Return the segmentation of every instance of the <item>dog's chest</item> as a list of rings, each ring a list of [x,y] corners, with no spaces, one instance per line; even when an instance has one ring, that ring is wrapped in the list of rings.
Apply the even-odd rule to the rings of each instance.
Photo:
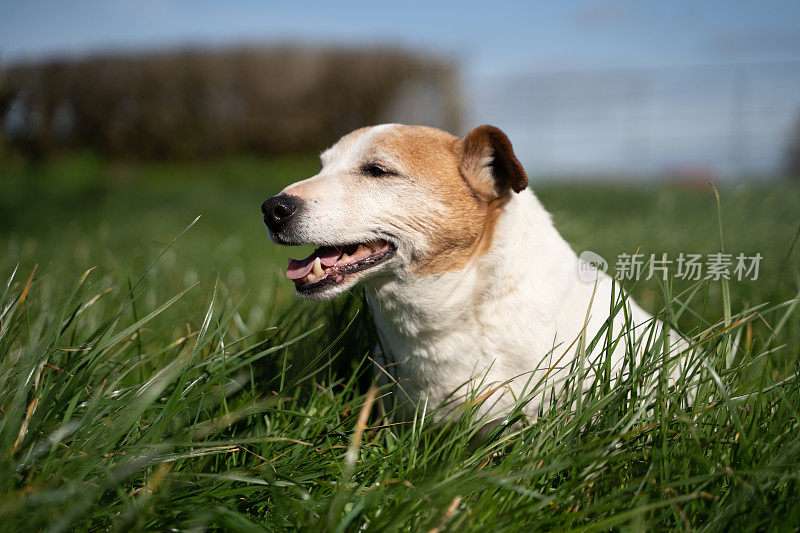
[[[368,292],[368,298],[382,344],[383,356],[378,373],[388,373],[414,401],[427,400],[435,406],[459,388],[464,392],[464,385],[477,376],[481,376],[485,384],[502,382],[533,368],[531,354],[546,352],[553,340],[550,332],[539,330],[540,335],[535,334],[536,327],[533,318],[521,330],[508,335],[508,324],[520,321],[518,313],[525,313],[525,295],[511,292],[489,301],[475,301],[474,283],[470,292],[459,293],[459,286],[448,285],[448,291],[440,291],[434,286],[420,293],[410,293],[402,287],[384,286],[379,295]]]

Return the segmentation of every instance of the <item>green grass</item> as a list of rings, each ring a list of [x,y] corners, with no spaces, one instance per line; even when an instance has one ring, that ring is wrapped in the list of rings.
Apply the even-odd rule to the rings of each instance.
[[[621,375],[605,376],[580,399],[573,383],[538,420],[527,420],[517,411],[500,430],[481,434],[467,409],[450,423],[432,424],[429,407],[413,424],[399,424],[370,400],[389,392],[371,389],[370,353],[376,339],[360,295],[324,305],[295,300],[282,274],[287,252],[268,243],[260,219],[259,202],[291,181],[316,171],[314,158],[236,159],[182,165],[111,163],[82,154],[36,165],[3,160],[0,223],[0,511],[3,529],[30,530],[271,530],[275,529],[364,530],[695,529],[716,531],[790,529],[800,523],[800,387],[797,377],[800,348],[800,250],[795,246],[800,220],[800,186],[738,186],[719,190],[725,251],[763,254],[760,280],[730,283],[640,282],[632,290],[646,308],[674,318],[697,343],[684,384],[671,390],[659,379],[663,356],[656,339],[642,362]],[[720,248],[717,203],[709,190],[534,182],[534,187],[575,250],[590,249],[611,260],[620,252],[716,252]],[[686,387],[698,390],[694,407],[686,409]],[[171,244],[199,214],[201,218]]]

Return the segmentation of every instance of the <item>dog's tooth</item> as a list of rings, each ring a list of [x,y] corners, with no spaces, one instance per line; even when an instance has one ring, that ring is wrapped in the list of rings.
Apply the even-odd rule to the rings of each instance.
[[[321,265],[321,261],[319,257],[316,257],[313,264],[313,269],[312,271],[315,277],[319,278],[323,276],[324,274],[324,270],[323,270]]]
[[[309,273],[304,279],[304,280],[306,283],[310,283],[316,281],[317,278],[316,277],[313,273]]]
[[[365,252],[368,254],[370,253],[369,249],[363,244],[359,244],[359,245],[354,255],[357,255],[361,253]]]
[[[347,253],[343,253],[339,260],[343,262],[349,260],[350,258],[350,257]]]

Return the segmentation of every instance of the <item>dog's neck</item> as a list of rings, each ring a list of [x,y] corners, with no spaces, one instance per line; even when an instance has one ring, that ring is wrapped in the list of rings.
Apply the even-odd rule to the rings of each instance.
[[[396,336],[414,338],[433,335],[440,331],[450,331],[454,322],[463,322],[463,313],[472,312],[479,308],[482,289],[488,292],[498,283],[495,279],[479,277],[474,269],[468,267],[456,273],[445,273],[421,277],[411,276],[386,280],[373,285],[367,289],[367,297],[374,317],[379,328],[383,333],[391,329]]]
[[[379,279],[367,287],[367,297],[381,337],[387,348],[397,356],[413,344],[434,342],[439,334],[463,330],[465,325],[475,322],[477,328],[484,310],[500,301],[512,302],[516,277],[530,278],[531,270],[525,259],[531,252],[528,247],[537,245],[546,246],[551,232],[560,240],[547,214],[530,191],[524,191],[507,203],[495,229],[491,245],[488,250],[457,271],[425,276],[410,275]],[[477,336],[481,331],[472,331]]]

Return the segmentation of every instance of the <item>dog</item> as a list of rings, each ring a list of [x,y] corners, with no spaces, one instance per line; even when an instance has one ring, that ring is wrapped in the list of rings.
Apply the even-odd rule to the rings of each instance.
[[[432,127],[386,124],[354,130],[322,153],[319,174],[293,184],[261,204],[270,239],[281,245],[313,244],[319,247],[307,258],[290,261],[286,274],[301,297],[316,300],[331,299],[359,284],[364,286],[382,347],[375,372],[402,389],[406,412],[443,405],[436,418],[444,417],[482,386],[490,389],[491,401],[482,402],[479,415],[501,416],[532,384],[550,380],[524,409],[535,414],[557,394],[577,357],[585,357],[584,367],[589,368],[587,346],[604,329],[616,338],[632,324],[658,335],[664,326],[625,295],[616,281],[599,269],[587,283],[585,266],[554,227],[551,218],[528,185],[528,177],[507,136],[498,127],[481,125],[460,138]],[[620,369],[631,344],[622,340],[612,352],[611,368]],[[595,373],[587,370],[584,383],[590,383]],[[609,317],[615,305],[626,308]],[[606,341],[596,342],[598,352]]]

